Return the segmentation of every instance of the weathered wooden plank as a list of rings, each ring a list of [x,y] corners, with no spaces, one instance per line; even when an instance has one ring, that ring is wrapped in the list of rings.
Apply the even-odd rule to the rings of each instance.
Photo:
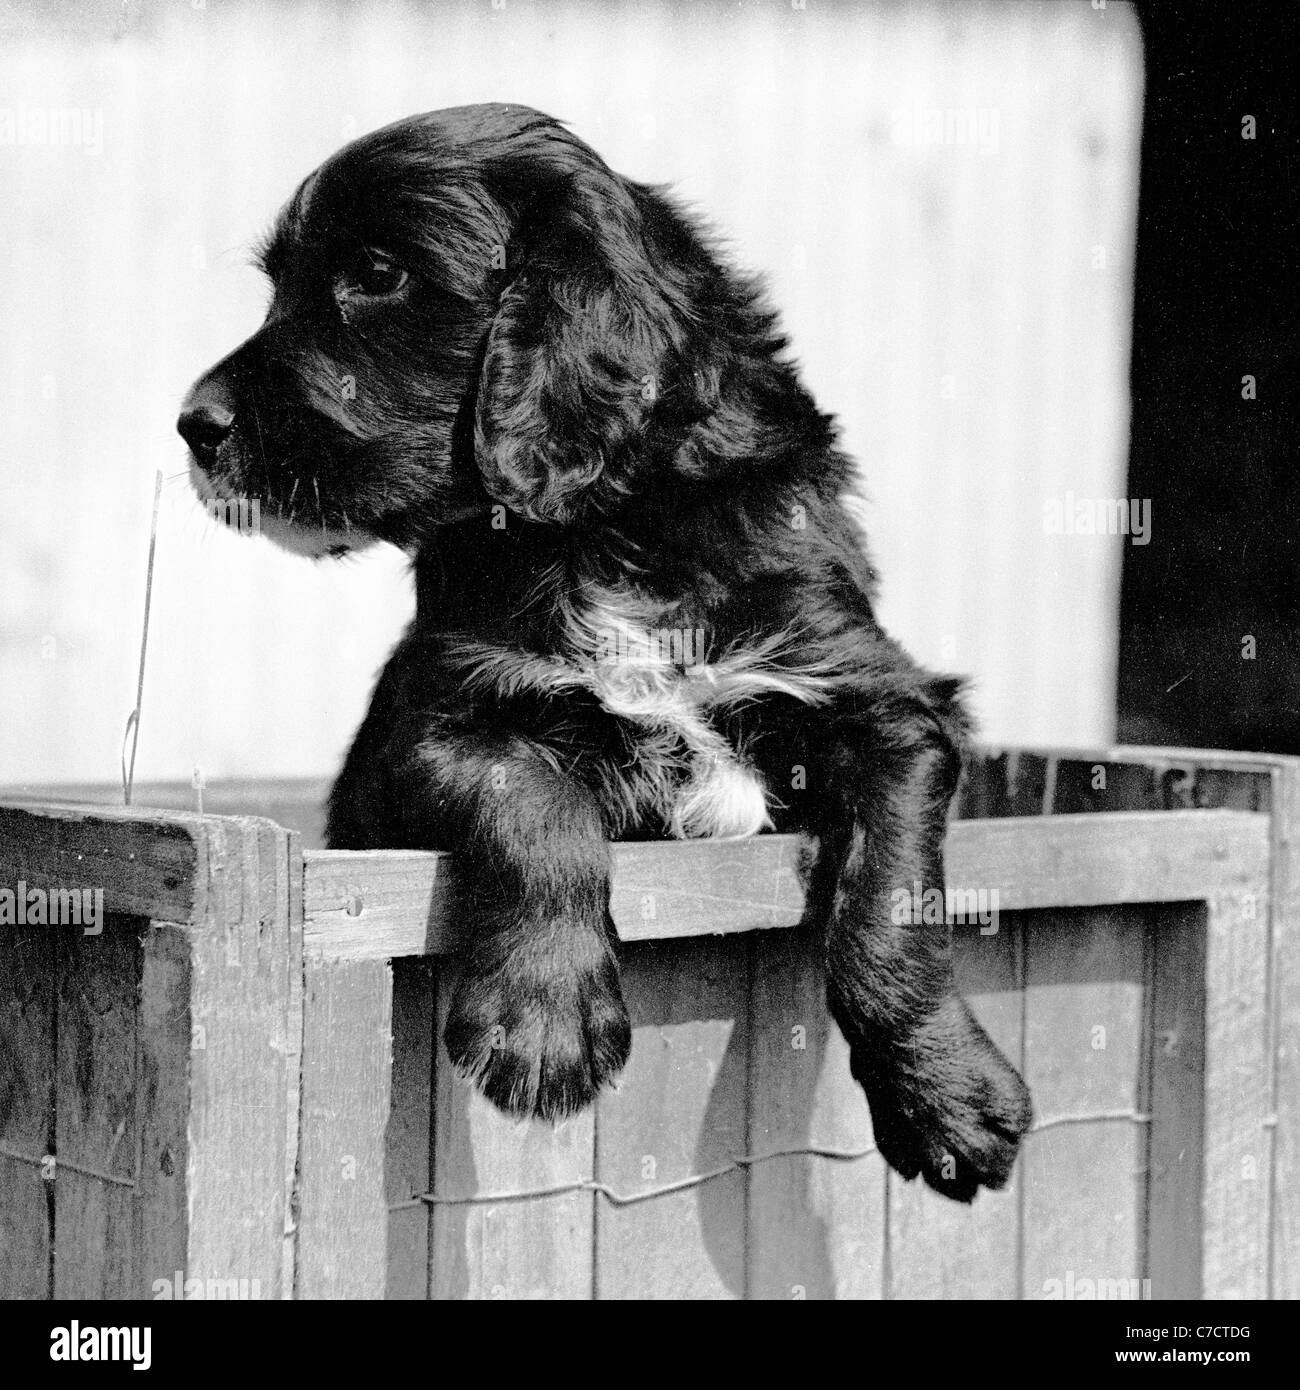
[[[54,934],[49,927],[0,927],[0,1299],[44,1299],[51,1296],[52,1221],[54,1194],[41,1163],[53,1152],[55,1103],[55,997]]]
[[[317,851],[304,854],[304,949],[318,956],[340,959],[389,959],[428,954],[449,954],[458,948],[452,855],[438,852],[383,851]]]
[[[384,1296],[387,1269],[384,1133],[389,1116],[392,1021],[392,974],[387,962],[323,962],[307,954],[305,964],[299,1165],[296,1293],[300,1298],[376,1299]]]
[[[518,1122],[500,1112],[456,1074],[440,1044],[435,1071],[434,1195],[441,1200],[432,1206],[431,1245],[431,1297],[438,1299],[591,1299],[593,1275],[593,1193],[589,1190],[569,1190],[553,1195],[510,1200],[512,1194],[592,1182],[594,1158],[594,1117],[591,1109],[555,1128],[540,1122]],[[457,972],[440,969],[437,982],[438,999],[437,1034],[440,1040]]]
[[[602,1097],[597,1106],[596,1174],[599,1180],[620,1195],[644,1194],[664,1185],[699,1176],[746,1154],[749,990],[748,943],[744,939],[717,937],[676,942],[671,948],[646,943],[622,951],[624,985],[635,1032],[631,1058],[616,1092]],[[745,1295],[745,1177],[733,1170],[713,1180],[627,1206],[615,1206],[602,1199],[596,1213],[596,1294],[599,1299],[648,1298],[739,1298]]]
[[[1145,1107],[1150,1114],[1147,1160],[1147,1268],[1153,1299],[1199,1298],[1201,1293],[1203,1146],[1204,1137],[1206,918],[1202,904],[1177,904],[1149,910],[1151,937],[1149,1077]]]
[[[256,819],[212,818],[207,823],[205,918],[191,932],[192,1035],[188,1066],[191,1099],[187,1155],[189,1277],[240,1285],[262,1299],[282,1296],[285,1250],[287,1107],[291,1089],[288,1061],[303,1023],[293,1012],[291,939],[300,928],[289,917],[289,837],[279,827]]]
[[[305,980],[303,933],[303,840],[295,830],[286,836],[287,912],[285,951],[287,980],[285,1053],[286,1096],[285,1121],[284,1251],[282,1260],[280,1298],[292,1300],[296,1293],[298,1205],[297,1174],[300,1143],[302,1057],[305,1026],[304,992]]]
[[[1267,880],[1260,878],[1255,891],[1215,897],[1209,902],[1207,920],[1203,1292],[1206,1298],[1263,1298],[1268,1288],[1268,1228],[1272,1149],[1271,1091],[1273,1076],[1268,1009],[1268,921]]]
[[[1140,1072],[1144,1059],[1144,916],[1139,910],[1074,911],[1068,924],[1051,914],[1024,921],[1026,961],[1024,1073],[1036,1103],[1036,1130],[1027,1137],[1021,1161],[1023,1201],[1023,1295],[1032,1299],[1086,1296],[1100,1284],[1110,1298],[1118,1287],[1135,1296],[1141,1287],[1141,1234],[1146,1135],[1142,1125],[1126,1118],[1085,1118],[1091,1116],[1136,1114]]]
[[[143,811],[137,808],[42,805],[40,809],[0,804],[0,885],[13,887],[21,880],[30,887],[57,888],[90,887],[103,889],[105,911],[180,922],[197,921],[203,913],[202,893],[205,871],[202,863],[203,823],[200,817],[165,811]]]
[[[1278,1299],[1300,1300],[1300,761],[1290,760],[1276,772],[1272,792],[1274,811],[1274,849],[1272,919],[1273,953],[1271,1013],[1274,1068],[1271,1096],[1276,1125],[1274,1135],[1273,1196],[1270,1231],[1272,1260],[1270,1297]]]
[[[802,896],[796,872],[797,839],[771,836],[747,841],[639,842],[614,845],[615,874],[611,909],[623,940],[720,933],[797,924],[802,912]],[[453,858],[446,854],[379,851],[363,853],[326,851],[308,854],[305,892],[306,944],[310,950],[340,958],[449,953],[457,949]]]
[[[55,928],[58,978],[54,1296],[63,1300],[141,1297],[133,1268],[133,1203],[136,1159],[136,1051],[137,989],[140,976],[139,919],[108,917],[98,935],[83,936],[80,928]]]
[[[753,937],[749,1059],[748,1154],[762,1156],[790,1149],[818,1148],[842,1154],[860,1154],[875,1147],[865,1096],[849,1073],[847,1045],[827,1012],[820,932],[801,930]],[[766,1159],[748,1169],[747,1297],[757,1299],[879,1299],[882,1295],[886,1230],[885,1165],[878,1153],[842,1160],[808,1153]]]
[[[792,836],[771,836],[738,841],[702,841],[629,843],[615,846],[611,910],[622,941],[653,940],[664,935],[663,922],[671,923],[672,936],[704,935],[797,925],[803,914],[803,898],[798,875],[799,842]]]
[[[191,1096],[189,1060],[192,1037],[190,993],[192,970],[190,930],[184,926],[151,922],[143,932],[141,944],[141,980],[137,1027],[137,1120],[139,1136],[138,1182],[133,1225],[137,1279],[146,1295],[157,1291],[158,1281],[170,1281],[170,1295],[183,1294],[188,1255],[188,1207],[186,1161]]]
[[[1165,811],[1077,815],[956,824],[950,829],[946,854],[950,881],[999,888],[1001,910],[1083,907],[1206,899],[1230,886],[1257,882],[1266,872],[1269,855],[1267,816],[1235,811]]]
[[[412,958],[393,961],[393,1029],[390,1109],[385,1144],[386,1166],[385,1191],[389,1209],[386,1296],[391,1299],[426,1299],[429,1295],[429,1233],[431,1221],[429,1206],[419,1199],[433,1187],[432,1149],[433,1083],[437,1044],[436,1025],[437,1003],[434,961]]]
[[[919,1182],[905,1183],[892,1172],[889,1176],[889,1297],[915,1299],[1014,1299],[1019,1297],[1018,1245],[1021,1168],[1019,1163],[1007,1187],[999,1192],[983,1191],[969,1207],[943,1198]],[[1019,1069],[1022,1065],[1023,993],[1022,989],[1023,949],[1019,920],[1012,915],[1000,917],[996,933],[982,934],[977,926],[962,926],[954,932],[954,961],[959,989],[994,1042]]]
[[[1265,876],[1270,853],[1268,816],[1260,813],[1193,810],[955,822],[950,826],[945,853],[951,882],[998,887],[1002,910],[1206,899]],[[614,844],[614,919],[624,942],[795,925],[803,913],[795,837],[772,835],[738,843],[711,841]],[[453,868],[450,855],[394,851],[363,853],[318,852],[305,854],[306,943],[315,953],[337,959],[380,959],[455,951]]]

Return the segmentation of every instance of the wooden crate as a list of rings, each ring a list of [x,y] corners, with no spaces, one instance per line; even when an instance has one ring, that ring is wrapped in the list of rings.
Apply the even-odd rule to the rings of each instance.
[[[507,1121],[455,1077],[437,1042],[457,959],[450,859],[436,854],[319,851],[317,798],[285,785],[208,791],[204,812],[14,801],[0,810],[0,888],[103,887],[108,918],[99,936],[71,927],[0,925],[0,1296],[385,1297],[1300,1297],[1300,959],[1297,955],[1300,760],[1124,749],[1104,754],[986,753],[967,773],[947,850],[950,883],[999,891],[999,930],[958,929],[958,974],[973,1007],[1034,1089],[1038,1119],[1010,1188],[960,1208],[892,1175],[873,1150],[869,1115],[825,1007],[817,941],[800,923],[796,841],[776,835],[739,843],[617,845],[614,908],[635,1035],[632,1060],[617,1091],[559,1129]],[[176,790],[150,789],[149,801],[181,805]],[[277,816],[227,814],[239,805]]]

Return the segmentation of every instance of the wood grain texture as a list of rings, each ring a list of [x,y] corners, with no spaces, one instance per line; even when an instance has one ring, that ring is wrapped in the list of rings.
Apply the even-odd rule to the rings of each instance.
[[[1145,920],[1140,909],[1073,910],[1065,922],[1047,913],[1025,920],[1025,1079],[1035,1099],[1037,1131],[1027,1137],[1019,1167],[1023,1194],[1023,1296],[1032,1299],[1078,1296],[1080,1290],[1104,1280],[1108,1289],[1140,1279],[1146,1134],[1143,1126],[1124,1119],[1100,1119],[1054,1126],[1061,1118],[1136,1111],[1143,1063]]]
[[[450,954],[459,944],[455,929],[452,855],[439,852],[381,851],[318,851],[305,854],[304,899],[304,948],[317,956],[340,959],[387,959],[428,954]]]
[[[745,938],[712,937],[675,943],[672,948],[649,942],[623,948],[620,958],[634,1033],[632,1056],[615,1092],[601,1097],[597,1106],[596,1176],[619,1194],[637,1194],[724,1165],[747,1152],[749,945]],[[723,1299],[745,1297],[746,1179],[735,1170],[702,1185],[619,1208],[602,1200],[596,1211],[596,1294],[601,1299],[652,1298]]]
[[[889,1172],[889,1296],[893,1298],[964,1299],[1014,1299],[1019,1297],[1018,1243],[1023,1159],[1016,1167],[1006,1188],[999,1192],[981,1191],[969,1207],[938,1196],[918,1180],[907,1184]],[[1024,998],[1022,989],[1023,945],[1019,920],[1012,914],[1000,918],[997,933],[982,935],[978,927],[961,927],[954,932],[954,963],[959,989],[992,1039],[1018,1069],[1023,1068],[1022,1041]]]
[[[587,1300],[593,1296],[593,1193],[581,1190],[519,1201],[442,1202],[432,1206],[431,1247],[431,1298],[454,1300],[502,1299]],[[594,1163],[594,1113],[591,1109],[555,1128],[540,1122],[519,1122],[497,1110],[455,1072],[439,1042],[435,1072],[435,1145],[434,1196],[445,1199],[479,1198],[592,1180]],[[441,1037],[456,976],[453,969],[438,972],[437,1037]]]
[[[44,1299],[51,1296],[53,1190],[42,1171],[41,1161],[53,1152],[55,1108],[55,937],[47,927],[6,927],[0,930],[0,1299]]]
[[[186,923],[202,918],[204,822],[197,816],[140,808],[67,806],[42,804],[39,809],[0,804],[0,886],[13,887],[21,879],[30,887],[103,888],[105,911]]]
[[[1082,907],[1205,899],[1231,885],[1258,883],[1266,876],[1269,857],[1268,817],[1256,813],[1198,810],[1069,815],[955,824],[950,828],[945,855],[950,882],[999,888],[1001,910]]]
[[[1273,1144],[1270,1106],[1273,1074],[1268,1013],[1269,916],[1266,883],[1259,883],[1253,892],[1218,895],[1209,901],[1207,918],[1203,1296],[1226,1299],[1265,1297],[1268,1285],[1268,1222]]]
[[[615,845],[611,910],[622,941],[654,940],[668,933],[674,936],[704,935],[797,925],[803,914],[803,897],[798,878],[798,840],[790,836],[771,836],[739,841],[646,842]]]
[[[188,1209],[187,1164],[191,1091],[189,1059],[193,1032],[191,1006],[192,960],[190,930],[174,924],[150,923],[142,933],[140,998],[137,1026],[137,1094],[139,1156],[134,1231],[139,1282],[147,1294],[159,1279],[172,1280],[188,1265]]]
[[[1272,1045],[1275,1070],[1271,1090],[1275,1126],[1271,1223],[1271,1298],[1300,1300],[1300,762],[1290,760],[1275,772],[1272,792],[1274,809],[1273,948],[1271,1014],[1273,1021]]]
[[[1153,1299],[1200,1298],[1202,1277],[1202,1212],[1205,1079],[1206,915],[1202,905],[1176,904],[1149,911],[1150,1004],[1149,1077],[1143,1108],[1150,1112],[1147,1159],[1147,1269]]]
[[[858,1154],[875,1146],[865,1095],[849,1073],[847,1044],[827,1012],[820,932],[799,930],[758,935],[752,941],[747,1152],[758,1156],[785,1149],[813,1147]],[[880,1299],[883,1291],[886,1236],[886,1167],[878,1153],[845,1161],[815,1155],[794,1155],[761,1161],[748,1171],[747,1296],[754,1299]]]
[[[384,1297],[387,1273],[384,1135],[389,1116],[392,1022],[392,972],[387,962],[323,962],[308,954],[305,963],[299,1166],[296,1294],[301,1298],[375,1299]]]
[[[287,882],[287,921],[275,924],[285,932],[285,963],[287,978],[285,1040],[285,1071],[286,1087],[285,1110],[284,1248],[282,1257],[280,1298],[292,1300],[296,1293],[298,1215],[297,1171],[301,1140],[301,1089],[304,1035],[306,1024],[304,1003],[305,975],[302,923],[304,874],[302,839],[292,830],[285,838]]]
[[[207,843],[204,921],[191,931],[192,1036],[188,1064],[191,1101],[186,1162],[189,1218],[187,1274],[194,1279],[246,1282],[262,1298],[280,1298],[284,1280],[288,1105],[291,1088],[289,1061],[302,1030],[302,1017],[294,1017],[291,968],[298,955],[290,940],[300,928],[289,917],[289,838],[278,826],[251,818],[210,818],[206,824]]]
[[[136,1037],[141,923],[138,919],[108,917],[99,936],[84,936],[77,928],[55,928],[58,978],[57,1077],[54,1286],[55,1298],[95,1299],[141,1297],[134,1261],[133,1201],[136,1165],[137,1083]]]
[[[1196,810],[955,822],[950,826],[945,853],[950,882],[998,888],[1002,910],[1204,899],[1266,878],[1270,852],[1268,816],[1260,813]],[[802,913],[795,837],[771,835],[744,842],[631,843],[614,845],[613,912],[621,940],[633,941],[720,934],[796,925]],[[454,952],[458,938],[449,911],[453,898],[450,855],[378,850],[365,853],[322,852],[305,854],[305,939],[310,950],[336,959],[375,959]]]
[[[410,958],[393,962],[393,1050],[390,1106],[385,1144],[385,1194],[388,1205],[386,1297],[393,1299],[426,1299],[429,1295],[429,1254],[430,1208],[418,1198],[432,1190],[433,1077],[438,1039],[435,1031],[437,1010],[435,963],[431,960]]]

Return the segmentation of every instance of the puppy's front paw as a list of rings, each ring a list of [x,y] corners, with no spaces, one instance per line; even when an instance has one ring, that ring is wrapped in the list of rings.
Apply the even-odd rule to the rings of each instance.
[[[894,1051],[890,1066],[878,1051],[866,1056],[854,1049],[852,1070],[868,1095],[877,1147],[888,1163],[907,1180],[920,1174],[934,1190],[957,1201],[971,1202],[981,1186],[996,1190],[1008,1182],[1021,1139],[1032,1123],[1032,1103],[1024,1081],[993,1044],[959,998],[955,997]]]
[[[471,956],[455,990],[443,1038],[451,1060],[498,1108],[515,1115],[555,1121],[587,1107],[625,1065],[631,1046],[631,1026],[620,988],[616,962],[602,940],[576,929],[547,931],[511,948]]]

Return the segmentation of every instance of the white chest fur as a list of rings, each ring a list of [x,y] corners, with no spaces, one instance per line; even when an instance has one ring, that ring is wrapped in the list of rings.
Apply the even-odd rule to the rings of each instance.
[[[757,771],[715,726],[712,714],[766,696],[777,695],[814,705],[825,700],[844,673],[802,651],[796,634],[785,632],[734,643],[709,662],[709,644],[703,630],[657,627],[659,614],[627,592],[586,589],[580,601],[565,605],[562,654],[548,656],[466,640],[449,648],[469,683],[487,686],[506,698],[525,689],[540,691],[587,690],[609,711],[638,730],[630,767],[625,768],[618,792],[636,818],[655,812],[678,838],[752,836],[770,823],[766,790]]]
[[[711,684],[705,668],[681,668],[668,664],[621,664],[616,662],[585,667],[582,680],[610,712],[645,729],[645,739],[637,751],[642,773],[632,784],[679,838],[750,836],[770,824],[764,788],[758,773],[744,763],[736,749],[712,726],[706,715]]]
[[[760,695],[781,694],[809,704],[825,699],[834,673],[818,665],[790,659],[797,646],[791,633],[778,633],[758,641],[735,645],[712,662],[706,659],[710,645],[702,628],[663,628],[627,594],[593,593],[565,616],[574,680],[596,693],[604,708],[646,730],[643,765],[658,772],[644,776],[644,793],[678,838],[751,836],[771,823],[762,778],[712,723],[709,712],[749,701]]]

